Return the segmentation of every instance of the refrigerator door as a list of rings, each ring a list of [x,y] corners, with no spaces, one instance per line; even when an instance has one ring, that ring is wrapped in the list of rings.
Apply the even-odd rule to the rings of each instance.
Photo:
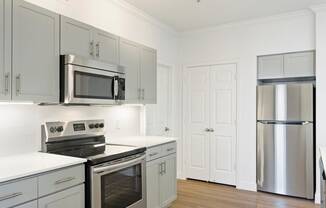
[[[313,124],[309,123],[302,125],[272,124],[265,124],[258,122],[257,127],[257,184],[258,190],[266,192],[305,198],[310,199],[314,199],[314,184],[313,145]]]
[[[266,85],[258,86],[257,93],[257,120],[267,120],[290,121],[313,121],[313,84],[308,83],[304,84],[282,84]]]

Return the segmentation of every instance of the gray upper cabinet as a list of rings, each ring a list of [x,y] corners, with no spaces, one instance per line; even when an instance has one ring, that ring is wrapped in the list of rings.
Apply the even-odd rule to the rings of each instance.
[[[307,52],[301,52],[282,54],[278,55],[262,56],[258,57],[258,79],[270,79],[287,78],[291,78],[310,77],[315,76],[315,51],[309,51]]]
[[[100,30],[96,29],[94,30],[95,50],[95,55],[97,59],[110,63],[117,64],[119,63],[119,37],[107,32]]]
[[[258,58],[258,78],[261,79],[283,78],[283,67],[284,66],[283,61],[283,55],[274,55],[270,56],[263,56]]]
[[[11,1],[4,0],[0,0],[0,55],[0,99],[3,100],[10,100],[11,98],[11,78],[10,80],[11,72],[11,5]]]
[[[298,53],[286,54],[284,57],[284,76],[287,77],[305,77],[314,76],[315,74],[315,53],[312,51],[308,52],[304,52]]]
[[[85,57],[93,58],[95,54],[95,43],[93,40],[93,27],[89,25],[85,24],[69,18],[67,17],[62,16],[60,17],[61,21],[61,54],[65,55],[68,54],[77,55]]]
[[[141,79],[140,77],[141,83],[141,93],[142,103],[145,104],[156,104],[157,100],[157,57],[156,50],[151,49],[143,46],[141,50]]]
[[[55,103],[59,102],[59,15],[42,8],[33,5],[21,0],[13,0],[12,39],[12,61],[13,85],[12,99],[18,101],[31,101],[38,102]]]
[[[138,103],[140,98],[140,49],[139,44],[135,43],[132,42],[121,38],[120,41],[120,64],[126,71],[126,103]]]

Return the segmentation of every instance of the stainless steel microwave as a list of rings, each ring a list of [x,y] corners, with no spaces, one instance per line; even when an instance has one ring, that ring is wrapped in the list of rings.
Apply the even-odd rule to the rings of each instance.
[[[125,99],[125,70],[120,66],[110,64],[73,55],[62,55],[60,58],[60,102],[64,104],[97,105],[109,105],[122,104]]]

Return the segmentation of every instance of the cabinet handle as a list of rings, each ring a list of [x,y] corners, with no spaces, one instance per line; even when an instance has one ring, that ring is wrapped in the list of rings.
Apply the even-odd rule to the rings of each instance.
[[[21,76],[19,73],[16,77],[16,94],[18,97],[21,93]]]
[[[166,162],[165,162],[163,163],[162,164],[163,168],[162,175],[165,174],[166,174]]]
[[[0,197],[0,201],[4,201],[10,199],[23,195],[23,193],[22,192],[19,192],[15,193],[8,195]]]
[[[152,157],[158,155],[158,153],[156,152],[154,153],[152,153],[148,156]]]
[[[141,100],[141,89],[139,87],[138,92],[138,99]]]
[[[90,53],[91,54],[89,55],[94,56],[94,41],[91,41],[90,44],[90,49],[89,47]]]
[[[210,132],[210,129],[208,128],[205,129],[206,132]]]
[[[174,150],[174,148],[168,148],[167,151],[169,152]]]
[[[145,98],[145,91],[146,90],[142,89],[142,100],[146,99]]]
[[[101,43],[97,42],[96,47],[96,57],[100,57],[100,44]]]
[[[159,166],[159,174],[162,175],[163,175],[163,163],[160,163]]]
[[[6,96],[9,92],[9,78],[10,74],[8,73],[6,73],[5,76],[5,94]]]
[[[210,127],[209,132],[214,132],[214,130],[215,129],[211,128]]]
[[[75,177],[70,177],[62,179],[61,179],[55,182],[54,184],[57,185],[71,181],[75,179]]]

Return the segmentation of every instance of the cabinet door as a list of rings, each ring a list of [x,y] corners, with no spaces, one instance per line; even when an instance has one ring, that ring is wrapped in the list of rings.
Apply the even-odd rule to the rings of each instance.
[[[270,56],[266,56],[258,57],[258,79],[268,79],[281,78],[284,76],[283,63],[283,55],[272,55]]]
[[[308,52],[302,52],[298,53],[286,54],[284,57],[284,73],[285,77],[300,77],[315,76],[315,53],[312,51]]]
[[[72,54],[73,55],[77,55],[89,58],[94,58],[95,56],[95,44],[93,40],[93,27],[89,25],[85,24],[69,18],[67,17],[61,16],[61,52],[62,55]]]
[[[161,207],[166,207],[174,201],[177,197],[176,170],[176,154],[172,154],[164,158],[163,164],[163,172],[160,178],[160,201]]]
[[[13,100],[41,102],[52,103],[59,102],[59,15],[42,8],[33,5],[21,0],[15,0],[13,3],[13,55],[12,59],[13,82]]]
[[[147,207],[152,208],[160,208],[160,175],[160,167],[161,161],[162,160],[158,159],[147,163],[146,179],[147,189]]]
[[[39,208],[37,206],[37,202],[35,199],[35,201],[24,204],[16,207],[14,208]]]
[[[121,39],[120,40],[120,65],[124,67],[126,74],[126,103],[139,103],[140,93],[140,48],[138,44],[127,40]]]
[[[79,185],[79,186],[71,188],[61,192],[42,198],[38,200],[38,208],[84,208],[85,206],[84,189],[84,185]]]
[[[0,55],[0,99],[3,100],[10,100],[11,98],[11,82],[10,77],[11,73],[11,1],[4,0],[0,0]]]
[[[156,104],[157,100],[157,58],[156,51],[152,49],[146,47],[142,47],[141,52],[141,77],[140,82],[141,80],[141,85],[142,95],[141,95],[143,104]]]
[[[95,35],[95,57],[102,61],[114,64],[118,64],[119,60],[119,52],[118,54],[119,46],[119,37],[114,35],[107,32],[96,29],[95,31],[94,29]]]

